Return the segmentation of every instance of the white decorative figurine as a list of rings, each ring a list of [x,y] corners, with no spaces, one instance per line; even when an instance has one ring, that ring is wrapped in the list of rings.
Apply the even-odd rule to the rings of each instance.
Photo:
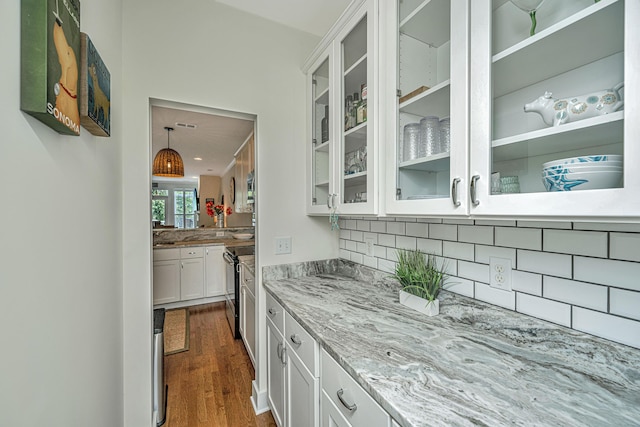
[[[535,112],[539,114],[547,125],[554,126],[570,122],[614,112],[622,108],[624,103],[620,95],[619,90],[625,85],[622,81],[612,89],[606,89],[593,93],[565,99],[554,99],[551,92],[547,92],[542,96],[531,102],[524,105],[524,112]]]

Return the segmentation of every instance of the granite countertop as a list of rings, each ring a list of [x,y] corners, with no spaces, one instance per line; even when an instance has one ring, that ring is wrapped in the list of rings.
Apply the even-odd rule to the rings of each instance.
[[[255,276],[255,255],[243,255],[238,257],[241,264],[245,265],[248,270]]]
[[[364,278],[360,272],[367,269],[342,260],[332,260],[318,263],[302,263],[280,271],[272,266],[263,269],[263,285],[276,299],[401,426],[575,426],[625,426],[640,425],[640,350],[635,349],[448,292],[441,292],[439,316],[429,317],[398,304],[398,285],[369,268]]]
[[[168,243],[158,243],[153,245],[153,248],[157,249],[166,248],[183,247],[188,246],[192,247],[203,246],[222,245],[229,247],[251,246],[255,245],[255,239],[248,240],[244,240],[229,238],[222,238],[220,239],[199,240],[183,241],[179,241]]]

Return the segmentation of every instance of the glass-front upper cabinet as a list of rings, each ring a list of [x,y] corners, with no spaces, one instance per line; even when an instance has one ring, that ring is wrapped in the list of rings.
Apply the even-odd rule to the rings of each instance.
[[[382,13],[385,27],[385,41],[383,47],[387,60],[385,95],[385,114],[388,125],[385,135],[386,189],[386,213],[391,214],[455,214],[464,215],[468,213],[465,189],[468,165],[468,104],[469,66],[468,62],[469,16],[469,2],[465,0],[400,0],[386,2],[387,10]]]
[[[539,0],[473,0],[471,8],[472,37],[470,206],[471,214],[557,216],[637,216],[640,208],[640,169],[633,164],[639,161],[640,109],[636,94],[640,93],[640,51],[636,45],[640,37],[640,2],[633,0],[567,0],[563,1]]]

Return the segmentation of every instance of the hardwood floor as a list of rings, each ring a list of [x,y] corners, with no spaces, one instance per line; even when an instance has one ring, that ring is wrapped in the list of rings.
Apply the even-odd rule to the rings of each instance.
[[[251,392],[251,382],[254,377],[254,370],[248,355],[241,340],[233,340],[225,315],[225,306],[223,302],[189,307],[190,321],[190,347],[188,351],[165,356],[165,379],[168,386],[168,398],[166,427],[209,427],[214,426],[243,427],[248,426],[271,427],[276,425],[270,411],[256,417],[250,400]]]

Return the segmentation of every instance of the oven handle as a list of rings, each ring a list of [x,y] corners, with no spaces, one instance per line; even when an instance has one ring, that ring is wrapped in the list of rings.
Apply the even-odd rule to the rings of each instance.
[[[224,252],[223,255],[224,260],[228,263],[226,264],[233,265],[234,263],[234,261],[230,255],[226,252]]]

